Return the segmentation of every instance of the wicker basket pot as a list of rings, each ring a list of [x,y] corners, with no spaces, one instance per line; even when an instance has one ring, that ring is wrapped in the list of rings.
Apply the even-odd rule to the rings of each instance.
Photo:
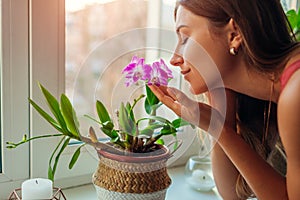
[[[98,200],[165,200],[166,192],[171,183],[171,180],[167,172],[166,163],[170,155],[168,148],[161,146],[159,150],[149,153],[137,154],[139,153],[119,154],[102,150],[98,150],[99,159],[99,164],[97,169],[93,176],[93,182],[97,192]]]

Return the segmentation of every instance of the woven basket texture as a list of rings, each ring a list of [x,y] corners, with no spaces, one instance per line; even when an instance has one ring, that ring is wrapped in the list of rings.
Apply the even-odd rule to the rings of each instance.
[[[112,191],[124,193],[151,193],[166,189],[171,184],[171,180],[167,172],[166,165],[166,160],[157,161],[153,163],[149,162],[145,163],[131,163],[121,162],[113,160],[100,156],[99,164],[97,169],[93,176],[93,180],[94,184],[107,190]],[[160,165],[160,168],[156,167]],[[137,171],[133,171],[134,168]]]

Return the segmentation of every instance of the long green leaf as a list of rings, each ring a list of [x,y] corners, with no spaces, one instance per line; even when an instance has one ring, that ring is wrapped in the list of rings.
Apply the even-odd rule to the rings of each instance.
[[[58,149],[62,143],[65,139],[66,136],[62,137],[61,139],[52,153],[49,160],[48,167],[48,179],[52,180],[54,183],[54,178],[55,172],[52,168],[52,161],[55,154]]]
[[[30,103],[38,113],[47,121],[57,130],[62,133],[63,133],[63,132],[59,124],[47,113],[39,106],[32,100],[30,98],[29,101]]]
[[[190,123],[186,121],[181,118],[179,118],[174,120],[173,119],[172,123],[175,128],[178,128],[182,126],[192,125]]]
[[[69,164],[69,169],[72,169],[78,159],[80,155],[81,149],[85,144],[84,144],[80,146],[79,146],[74,153]]]
[[[162,130],[161,128],[160,134],[163,135],[168,135],[176,133],[177,131],[174,127],[169,125],[165,125],[163,128]]]
[[[57,165],[61,155],[64,150],[68,145],[71,138],[69,137],[67,137],[67,140],[66,138],[62,146],[61,147],[61,148],[55,158],[54,163],[52,169],[53,174],[53,178],[54,180],[54,176],[56,171]],[[50,164],[51,166],[51,163]]]
[[[74,138],[80,140],[79,125],[78,119],[76,115],[76,113],[70,101],[66,95],[62,94],[61,97],[61,109],[63,117],[67,125],[68,130],[71,132]]]
[[[44,87],[40,84],[39,85],[39,86],[48,104],[48,106],[55,117],[60,125],[63,131],[67,134],[68,131],[67,130],[66,124],[62,115],[59,104],[56,98]]]
[[[161,128],[165,125],[161,123],[154,123],[152,124],[151,124],[144,128],[144,129],[140,131],[140,135],[146,135],[150,136],[153,135],[154,130],[160,128]]]
[[[96,103],[96,105],[97,113],[101,122],[104,123],[108,121],[111,121],[111,119],[107,110],[102,102],[98,100]]]
[[[54,181],[54,173],[51,167],[52,166],[48,166],[48,179],[50,179],[53,183]]]
[[[147,120],[154,120],[159,122],[168,124],[172,124],[170,121],[162,117],[158,116],[148,116],[150,117],[141,118],[136,122],[139,123],[140,121]]]

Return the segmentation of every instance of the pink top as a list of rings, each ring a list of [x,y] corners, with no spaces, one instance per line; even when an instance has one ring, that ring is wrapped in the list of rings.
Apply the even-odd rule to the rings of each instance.
[[[284,70],[280,78],[281,87],[281,91],[282,91],[290,78],[293,74],[295,72],[299,69],[300,69],[300,60],[294,62]]]

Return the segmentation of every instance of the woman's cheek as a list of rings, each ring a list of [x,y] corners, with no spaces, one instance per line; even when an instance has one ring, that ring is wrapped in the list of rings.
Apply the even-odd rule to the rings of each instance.
[[[194,76],[191,80],[190,82],[189,80],[190,86],[190,91],[191,93],[196,95],[204,93],[208,91],[208,90],[207,86],[205,82],[201,76]]]
[[[187,43],[185,49],[184,47],[183,55],[185,62],[188,62],[193,69],[193,77],[194,78],[190,77],[185,78],[190,82],[193,89],[194,90],[198,93],[199,92],[205,92],[209,89],[210,90],[217,88],[223,85],[223,83],[220,72],[214,61],[210,55],[209,52],[198,43],[197,42],[190,39]],[[194,85],[198,82],[199,86]],[[196,83],[191,83],[195,80]]]

